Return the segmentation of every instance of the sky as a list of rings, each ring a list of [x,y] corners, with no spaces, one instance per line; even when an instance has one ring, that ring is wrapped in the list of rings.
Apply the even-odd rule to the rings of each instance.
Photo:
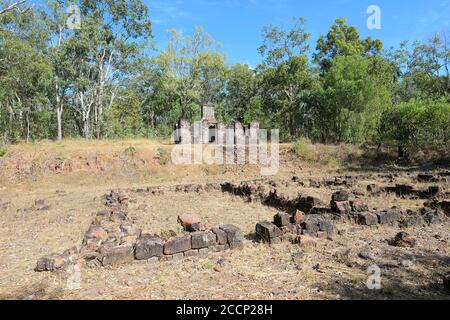
[[[362,36],[380,39],[384,42],[386,48],[397,45],[404,40],[425,40],[438,32],[450,32],[450,0],[307,0],[143,0],[148,6],[153,25],[154,40],[159,47],[164,47],[168,39],[167,29],[175,28],[185,34],[191,34],[195,26],[203,26],[212,37],[223,45],[222,51],[226,53],[230,63],[246,63],[253,67],[260,63],[262,59],[256,50],[262,43],[262,27],[271,24],[287,29],[292,26],[294,18],[302,17],[306,19],[305,29],[311,34],[310,45],[313,50],[319,36],[326,33],[335,20],[340,17],[346,17],[348,24],[357,26]],[[371,5],[377,5],[381,11],[381,29],[369,30],[367,26],[368,15],[367,8]]]

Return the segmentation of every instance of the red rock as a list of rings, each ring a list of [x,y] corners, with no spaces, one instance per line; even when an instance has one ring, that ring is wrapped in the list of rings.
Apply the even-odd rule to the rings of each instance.
[[[331,207],[332,211],[341,214],[346,214],[351,212],[351,208],[350,203],[349,201],[336,201],[332,200],[331,203]]]
[[[88,230],[85,235],[85,239],[96,239],[104,241],[105,240],[108,238],[108,234],[107,231],[100,227],[99,226],[91,225],[91,226]]]
[[[363,212],[368,210],[368,203],[361,199],[356,199],[351,201],[350,200],[350,204],[353,211],[358,212]]]
[[[296,210],[296,212],[293,216],[292,219],[292,223],[299,224],[304,221],[305,215],[305,213],[304,212],[300,210]]]
[[[200,225],[201,221],[200,220],[196,215],[188,214],[183,214],[178,217],[178,221],[185,230],[188,231],[192,232],[199,231],[201,226]]]
[[[153,257],[160,257],[163,255],[164,241],[160,237],[153,235],[147,234],[143,234],[136,243],[135,248],[135,256],[137,260],[145,260],[149,259]]]

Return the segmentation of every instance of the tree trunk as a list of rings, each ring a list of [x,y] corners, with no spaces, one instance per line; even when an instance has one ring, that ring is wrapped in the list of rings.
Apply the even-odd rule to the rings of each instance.
[[[57,107],[57,139],[58,141],[62,141],[62,113],[63,111],[61,107]]]

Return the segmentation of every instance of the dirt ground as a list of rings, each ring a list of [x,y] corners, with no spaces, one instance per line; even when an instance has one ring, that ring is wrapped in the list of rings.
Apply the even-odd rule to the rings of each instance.
[[[202,165],[178,167],[166,162],[168,144],[144,141],[104,142],[105,143],[71,142],[61,145],[50,143],[14,147],[0,161],[0,213],[2,220],[0,227],[0,299],[449,299],[450,295],[442,286],[442,275],[450,271],[450,218],[443,223],[404,229],[379,225],[372,227],[362,226],[351,223],[338,223],[333,240],[317,239],[316,246],[306,247],[285,243],[271,246],[254,242],[251,235],[257,222],[270,219],[279,211],[257,202],[250,203],[239,197],[218,191],[197,193],[166,192],[162,195],[132,194],[129,207],[129,215],[139,227],[159,233],[171,230],[178,232],[177,216],[183,213],[196,213],[206,224],[215,225],[232,223],[240,227],[246,236],[243,249],[161,262],[137,262],[126,265],[81,270],[81,288],[71,288],[68,283],[72,276],[70,272],[38,273],[33,270],[38,258],[53,252],[60,252],[80,243],[96,212],[104,207],[102,197],[112,189],[195,183],[235,181],[260,178],[258,166],[206,166]],[[422,169],[414,168],[409,171],[393,166],[389,167],[357,169],[342,165],[334,167],[304,163],[290,155],[286,147],[282,152],[281,169],[273,181],[289,181],[294,175],[305,181],[312,179],[329,179],[335,176],[368,174],[372,176],[359,179],[346,189],[366,199],[371,208],[388,208],[395,205],[413,209],[423,206],[424,199],[402,199],[393,194],[383,193],[377,196],[367,193],[366,185],[372,183],[382,184],[413,183],[422,188],[428,187],[428,183],[419,183],[413,179]],[[280,183],[282,191],[289,195],[303,193],[317,197],[328,204],[332,193],[344,186],[318,186]],[[403,230],[417,238],[417,245],[412,248],[390,246],[387,241]],[[374,265],[380,268],[381,290],[371,290],[367,288],[368,267]],[[446,192],[450,191],[448,178],[437,183]],[[387,179],[378,174],[388,172],[398,175]],[[430,173],[450,169],[448,165]]]

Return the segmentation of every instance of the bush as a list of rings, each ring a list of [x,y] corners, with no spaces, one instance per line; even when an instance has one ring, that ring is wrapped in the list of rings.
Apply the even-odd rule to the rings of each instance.
[[[298,156],[304,161],[309,162],[315,162],[317,159],[317,155],[315,149],[311,143],[311,141],[307,139],[303,138],[301,138],[294,143],[293,148],[294,153]]]
[[[7,153],[7,149],[3,147],[0,146],[0,157],[2,157],[6,155]]]
[[[170,161],[170,154],[167,149],[160,147],[157,150],[158,156],[158,160],[160,165],[165,165],[169,163]]]
[[[442,99],[443,100],[413,100],[401,103],[386,112],[383,117],[381,131],[385,142],[389,143],[393,143],[407,148],[411,148],[415,150],[426,147],[445,147],[448,143],[450,132],[450,103]]]

